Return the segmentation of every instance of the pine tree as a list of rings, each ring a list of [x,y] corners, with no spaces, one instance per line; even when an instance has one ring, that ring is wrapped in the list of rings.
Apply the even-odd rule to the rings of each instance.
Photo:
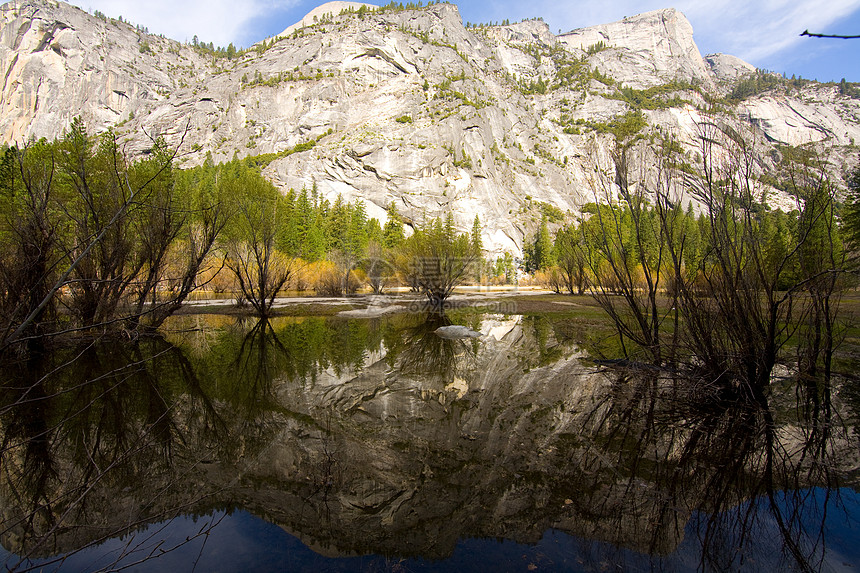
[[[363,200],[357,199],[354,203],[349,206],[349,221],[344,251],[345,250],[355,257],[361,257],[368,243],[367,230],[367,220],[365,206]]]
[[[307,251],[308,235],[315,219],[315,213],[306,188],[303,187],[301,192],[296,199],[295,210],[295,216],[296,222],[295,227],[297,236],[296,240],[298,247],[298,255],[307,258]]]
[[[338,195],[331,207],[327,215],[325,229],[326,229],[327,251],[343,251],[347,245],[346,234],[349,226],[350,216],[348,205],[344,203],[342,196]]]
[[[298,225],[299,223],[295,208],[296,198],[295,190],[290,189],[284,197],[283,206],[281,215],[283,222],[278,238],[278,249],[287,254],[295,257],[300,256],[300,242],[298,236]]]
[[[453,241],[456,236],[456,231],[454,219],[453,214],[450,210],[446,215],[444,224],[443,229],[444,234],[448,239],[449,241]]]
[[[473,250],[476,254],[480,255],[483,249],[482,241],[481,236],[481,229],[482,231],[480,220],[478,215],[476,214],[473,224],[471,235],[471,245]]]
[[[381,245],[383,237],[383,232],[379,222],[376,218],[373,218],[368,220],[366,227],[366,235],[368,244],[372,242]]]
[[[547,218],[545,213],[541,220],[541,224],[535,241],[534,250],[533,270],[541,270],[547,268],[552,265],[552,243],[547,225]]]
[[[325,256],[327,243],[326,236],[324,230],[324,218],[318,210],[315,215],[313,224],[309,228],[304,246],[303,255],[306,260],[310,262],[320,260]]]
[[[395,248],[401,245],[405,239],[405,235],[401,218],[397,211],[396,207],[393,201],[389,205],[387,212],[387,220],[383,230],[382,243],[383,247],[390,249]]]

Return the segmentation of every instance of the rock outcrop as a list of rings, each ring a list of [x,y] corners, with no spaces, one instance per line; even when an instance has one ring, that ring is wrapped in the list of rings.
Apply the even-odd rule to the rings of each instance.
[[[61,136],[76,115],[94,132],[115,129],[131,156],[146,153],[157,135],[180,148],[183,166],[200,165],[208,153],[218,162],[237,155],[280,154],[263,173],[285,191],[315,184],[327,198],[364,199],[369,215],[382,218],[390,201],[411,221],[452,212],[459,229],[468,230],[477,214],[484,224],[484,245],[492,252],[520,252],[548,204],[565,213],[595,199],[588,176],[607,157],[615,139],[604,127],[627,111],[641,111],[646,121],[643,134],[674,134],[688,153],[695,154],[695,121],[714,98],[720,98],[720,121],[751,126],[771,148],[814,142],[826,149],[836,181],[855,161],[860,101],[840,94],[834,86],[806,82],[799,87],[786,80],[767,91],[736,102],[725,98],[734,83],[751,72],[752,66],[728,55],[700,57],[689,22],[677,10],[661,10],[555,36],[540,19],[500,26],[464,27],[455,5],[437,4],[419,9],[360,10],[361,3],[332,3],[321,6],[283,34],[229,58],[147,33],[145,29],[49,0],[14,0],[0,8],[0,63],[4,78],[0,95],[0,136],[6,144],[22,144],[32,138]],[[778,154],[764,151],[761,165],[768,166]],[[313,141],[314,148],[292,153],[295,146]],[[644,142],[633,149],[635,155],[650,152]]]
[[[363,7],[366,9],[377,9],[375,5],[360,2],[342,1],[339,0],[326,3],[317,7],[307,14],[298,22],[286,28],[278,37],[286,37],[305,27],[314,25],[321,20],[328,19],[341,14],[341,12],[352,10],[357,10]]]
[[[663,9],[626,18],[618,22],[576,30],[560,36],[559,40],[569,47],[586,51],[590,48],[600,54],[594,63],[602,73],[635,88],[648,88],[674,80],[693,82],[712,87],[712,75],[693,40],[693,30],[688,20],[679,12],[673,9]]]
[[[750,64],[734,56],[719,53],[705,56],[705,60],[710,67],[711,71],[718,81],[725,82],[733,82],[738,79],[756,72],[756,68]]]

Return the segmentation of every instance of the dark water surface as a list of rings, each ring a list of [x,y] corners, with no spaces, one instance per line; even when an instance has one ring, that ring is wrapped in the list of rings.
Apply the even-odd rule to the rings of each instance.
[[[599,370],[573,341],[582,339],[576,318],[469,314],[445,317],[402,314],[373,319],[291,318],[262,323],[213,315],[172,319],[162,338],[89,341],[35,354],[2,370],[0,471],[0,561],[11,570],[248,571],[354,571],[857,570],[860,566],[859,438],[855,429],[860,392],[851,387],[820,388],[794,384],[787,370],[763,403],[701,384],[676,380],[659,371]],[[454,321],[484,334],[479,338],[445,339],[433,331]]]

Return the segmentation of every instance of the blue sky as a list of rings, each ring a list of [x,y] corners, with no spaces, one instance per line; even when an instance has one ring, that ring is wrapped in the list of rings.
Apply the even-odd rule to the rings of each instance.
[[[466,0],[457,3],[464,22],[516,21],[541,15],[554,33],[612,21],[650,10],[673,7],[684,13],[693,25],[695,40],[702,54],[721,52],[737,56],[760,68],[822,81],[845,79],[860,83],[860,40],[817,39],[798,36],[806,29],[820,33],[853,35],[860,34],[860,0],[590,0],[565,1],[561,0]],[[246,47],[266,37],[277,34],[323,2],[311,0],[181,0],[75,0],[73,3],[88,11],[99,10],[109,16],[123,18],[180,41],[188,41],[196,34],[200,40],[226,46],[231,42],[238,47]]]

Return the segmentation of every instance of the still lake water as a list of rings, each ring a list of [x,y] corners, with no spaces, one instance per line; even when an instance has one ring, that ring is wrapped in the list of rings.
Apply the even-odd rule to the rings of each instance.
[[[860,568],[860,494],[860,438],[855,430],[860,390],[837,387],[828,393],[777,381],[767,403],[753,404],[699,384],[681,383],[653,373],[600,371],[577,344],[582,326],[572,317],[490,315],[471,312],[443,317],[407,313],[371,319],[283,318],[265,323],[219,316],[177,317],[169,322],[163,338],[124,342],[94,341],[52,351],[4,369],[0,485],[0,562],[12,570],[247,571],[388,571],[847,570]],[[445,339],[433,332],[452,321],[482,333],[481,338]]]

